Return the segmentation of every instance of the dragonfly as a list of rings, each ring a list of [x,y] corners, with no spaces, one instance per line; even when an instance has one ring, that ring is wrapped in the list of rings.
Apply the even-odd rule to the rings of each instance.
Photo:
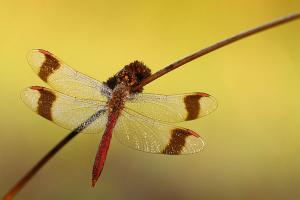
[[[134,86],[138,85],[142,80],[151,75],[151,70],[141,62],[135,61],[124,67],[117,73],[105,82],[98,81],[73,69],[51,53],[44,50],[39,49],[31,51],[28,55],[28,60],[33,69],[43,81],[45,81],[52,89],[39,86],[32,86],[21,91],[21,97],[24,103],[36,113],[62,127],[67,129],[72,130],[84,123],[83,128],[82,132],[87,133],[103,133],[103,135],[96,154],[92,172],[92,186],[95,185],[103,169],[112,136],[113,134],[122,144],[140,151],[159,154],[173,155],[188,154],[199,152],[203,149],[204,143],[202,139],[198,133],[192,130],[175,125],[174,123],[192,120],[208,115],[217,108],[216,100],[210,94],[199,92],[171,95],[152,94],[148,93],[142,93],[142,88],[134,90]],[[86,120],[95,113],[98,113],[85,123]]]
[[[28,59],[33,69],[52,89],[39,86],[32,86],[22,91],[21,98],[35,112],[60,126],[72,131],[56,145],[25,174],[9,191],[2,200],[11,200],[52,157],[77,135],[82,132],[89,133],[103,133],[96,155],[92,172],[92,187],[95,185],[103,169],[113,132],[118,140],[125,145],[140,151],[159,154],[174,155],[196,153],[203,149],[204,143],[199,134],[189,129],[178,126],[174,123],[192,120],[205,116],[215,110],[217,106],[216,100],[208,94],[199,92],[174,95],[167,95],[142,93],[144,86],[187,63],[223,47],[255,34],[300,18],[300,11],[266,23],[224,39],[174,62],[158,71],[152,74],[150,69],[141,62],[135,61],[127,65],[107,81],[102,83],[73,69],[48,51],[39,49],[31,51]]]

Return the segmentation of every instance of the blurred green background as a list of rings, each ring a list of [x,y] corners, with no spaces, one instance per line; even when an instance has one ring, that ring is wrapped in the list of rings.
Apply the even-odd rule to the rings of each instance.
[[[219,106],[216,112],[204,118],[181,124],[198,132],[205,138],[206,146],[203,152],[187,156],[169,156],[148,154],[132,150],[113,139],[105,168],[95,189],[91,187],[91,170],[95,154],[101,135],[97,134],[80,135],[51,160],[18,195],[16,199],[42,199],[46,200],[85,199],[299,199],[300,193],[300,122],[299,86],[300,82],[300,21],[296,21],[248,38],[196,60],[152,83],[145,88],[145,92],[169,94],[199,91],[209,93],[217,98]],[[300,10],[299,2],[282,0],[225,1],[213,0],[190,1],[30,1],[1,1],[0,14],[0,81],[1,85],[0,116],[1,121],[0,146],[0,197],[39,159],[68,132],[35,114],[22,103],[19,97],[20,90],[31,85],[45,85],[31,69],[26,60],[26,53],[32,48],[43,48],[53,53],[81,72],[103,81],[116,72],[123,66],[136,59],[141,60],[151,68],[153,72],[178,59],[210,44],[244,30],[286,14]]]

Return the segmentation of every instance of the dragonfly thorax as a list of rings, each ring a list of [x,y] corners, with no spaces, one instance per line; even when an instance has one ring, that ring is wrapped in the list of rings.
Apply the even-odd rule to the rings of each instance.
[[[127,99],[129,95],[130,87],[123,83],[119,83],[121,84],[117,84],[113,91],[112,96],[108,103],[108,106],[109,112],[115,112],[119,113],[124,107],[125,102]]]

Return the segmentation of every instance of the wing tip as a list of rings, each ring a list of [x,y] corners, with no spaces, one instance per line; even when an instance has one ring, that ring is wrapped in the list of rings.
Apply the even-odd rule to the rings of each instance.
[[[35,50],[43,54],[48,55],[53,55],[53,54],[46,50],[42,49],[37,49]]]
[[[32,49],[28,51],[28,54],[39,53],[49,55],[54,55],[52,53],[46,50],[42,49]]]
[[[39,72],[40,67],[42,66],[45,60],[45,54],[39,49],[32,49],[34,50],[30,50],[27,54],[27,60],[29,64],[34,70],[35,72]]]
[[[38,100],[40,97],[40,93],[36,90],[31,88],[34,87],[33,85],[32,87],[28,87],[23,89],[20,93],[20,97],[23,102],[32,109],[32,110],[37,111],[38,104]],[[40,87],[41,86],[34,86],[36,87]]]
[[[207,105],[207,107],[208,107],[210,108],[208,113],[210,113],[214,111],[218,108],[218,104],[217,100],[214,96],[210,95],[209,96],[208,95],[206,99],[205,97],[200,99],[200,101],[206,101]]]
[[[199,134],[189,129],[187,129],[188,133],[193,136],[199,138],[201,136]]]
[[[44,90],[45,88],[46,87],[38,86],[32,86],[28,88],[31,88],[29,89],[40,91],[40,90]]]
[[[208,94],[203,92],[197,92],[196,95],[200,97],[209,97],[212,96]]]

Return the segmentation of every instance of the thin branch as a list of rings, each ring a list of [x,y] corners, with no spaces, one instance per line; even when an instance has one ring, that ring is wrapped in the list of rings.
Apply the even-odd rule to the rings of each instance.
[[[46,154],[31,170],[27,172],[23,178],[19,180],[3,198],[3,200],[11,200],[26,184],[52,157],[79,133],[99,117],[104,111],[105,110],[100,110],[94,114],[87,120],[83,123],[81,124],[64,138]]]
[[[142,81],[142,83],[134,88],[134,91],[142,87],[165,74],[193,60],[213,51],[241,39],[259,32],[276,26],[296,19],[300,17],[300,13],[296,13],[276,20],[241,33],[212,45],[173,63]],[[17,184],[3,197],[3,200],[11,200],[26,184],[52,157],[79,133],[99,117],[104,111],[100,110],[93,115],[78,127],[70,133],[62,140],[39,161]]]
[[[145,79],[137,86],[133,89],[135,91],[140,90],[139,89],[160,77],[173,70],[189,62],[207,54],[220,48],[230,44],[244,38],[257,33],[271,28],[280,25],[300,18],[300,12],[298,12],[275,20],[248,30],[240,33],[231,37],[225,39],[205,48],[198,51],[173,63],[158,71]]]

